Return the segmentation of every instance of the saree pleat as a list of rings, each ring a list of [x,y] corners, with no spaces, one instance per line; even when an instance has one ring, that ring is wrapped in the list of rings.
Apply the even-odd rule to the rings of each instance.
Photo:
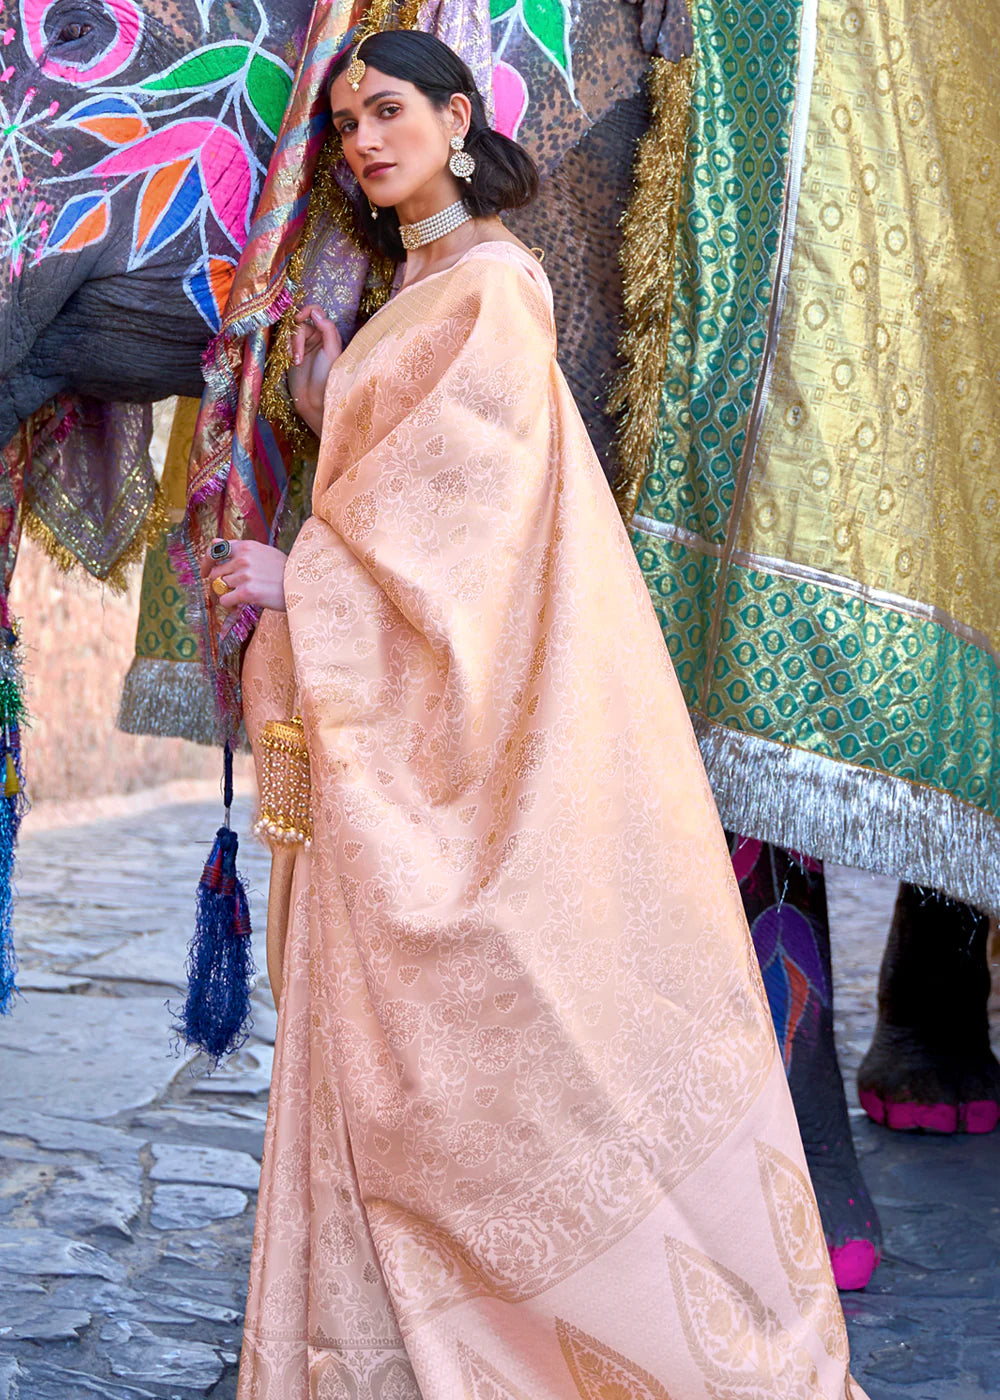
[[[264,614],[242,676],[249,733],[300,708],[312,763],[314,844],[296,860],[239,1400],[431,1400],[580,1397],[842,1397],[851,1393],[844,1325],[735,879],[690,724],[628,539],[557,363],[549,286],[533,258],[509,244],[487,244],[399,295],[360,332],[330,374],[313,509],[288,559],[285,615]]]

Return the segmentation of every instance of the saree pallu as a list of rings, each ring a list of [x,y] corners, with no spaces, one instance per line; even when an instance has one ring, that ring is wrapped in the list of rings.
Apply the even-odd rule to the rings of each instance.
[[[570,1397],[695,1400],[718,1396],[837,1400],[852,1395],[844,1324],[731,864],[687,715],[638,568],[576,408],[556,363],[550,290],[534,258],[508,244],[487,244],[399,295],[360,331],[330,374],[313,510],[287,560],[287,617],[265,612],[243,667],[249,733],[300,706],[312,763],[314,844],[296,856],[286,937],[282,996],[239,1389],[240,1400],[566,1400]]]

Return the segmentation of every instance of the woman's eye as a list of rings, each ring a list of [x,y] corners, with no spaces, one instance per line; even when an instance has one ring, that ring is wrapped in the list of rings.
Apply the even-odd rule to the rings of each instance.
[[[383,117],[391,117],[397,114],[401,109],[398,104],[387,104],[381,108],[379,114]]]
[[[61,28],[56,37],[56,43],[70,43],[80,39],[92,32],[93,26],[85,22],[72,22],[66,24]]]
[[[338,134],[342,137],[346,134],[348,134],[354,130],[356,125],[355,123],[349,121],[343,123],[338,130]]]

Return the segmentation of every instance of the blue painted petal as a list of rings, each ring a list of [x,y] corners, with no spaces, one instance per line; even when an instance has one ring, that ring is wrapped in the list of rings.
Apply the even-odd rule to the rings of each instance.
[[[66,121],[76,121],[101,115],[114,115],[142,116],[142,112],[136,104],[121,97],[113,96],[104,96],[82,103],[67,114]]]
[[[192,163],[191,168],[149,236],[142,250],[147,256],[161,247],[184,228],[196,211],[203,192],[203,187],[196,163]]]
[[[194,270],[184,278],[184,290],[213,332],[219,332],[221,325],[218,309],[209,282],[207,265]]]
[[[763,979],[774,1026],[783,1053],[788,1030],[788,1022],[791,998],[790,989],[786,971],[781,958],[776,958],[763,971]]]
[[[56,248],[70,236],[79,223],[91,213],[104,199],[103,192],[98,191],[78,195],[69,200],[60,211],[52,227],[47,244],[47,248]]]

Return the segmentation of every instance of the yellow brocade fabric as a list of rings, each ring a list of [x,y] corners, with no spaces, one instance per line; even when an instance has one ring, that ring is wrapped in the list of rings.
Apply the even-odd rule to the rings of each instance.
[[[751,556],[787,560],[893,595],[896,606],[996,642],[1000,597],[1000,478],[997,470],[1000,418],[997,336],[1000,301],[1000,127],[997,74],[1000,32],[994,0],[929,5],[911,0],[820,3],[816,68],[791,270],[773,381],[740,528],[739,548]]]
[[[508,244],[487,244],[399,295],[361,330],[330,374],[312,514],[291,551],[285,576],[286,616],[265,612],[242,671],[247,727],[255,744],[265,723],[301,709],[311,759],[314,846],[295,854],[274,1070],[239,1386],[239,1400],[701,1400],[719,1396],[839,1400],[852,1395],[844,1324],[735,878],[687,716],[640,573],[572,397],[556,364],[550,288],[534,259]]]
[[[698,0],[695,37],[700,44],[667,371],[661,396],[659,434],[638,496],[632,538],[689,706],[720,813],[730,830],[840,863],[884,872],[994,912],[1000,909],[1000,634],[1000,374],[1000,262],[997,239],[1000,186],[1000,8],[986,0],[925,4],[910,0],[786,0],[738,11],[719,0]],[[781,46],[784,64],[766,67],[740,26],[760,30],[765,20],[798,40]]]

